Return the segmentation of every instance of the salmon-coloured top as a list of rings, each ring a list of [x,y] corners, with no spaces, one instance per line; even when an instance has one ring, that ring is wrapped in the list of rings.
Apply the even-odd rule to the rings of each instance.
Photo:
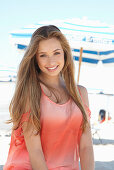
[[[64,104],[57,104],[49,99],[42,90],[41,101],[40,100],[41,117],[40,119],[41,123],[41,142],[43,150],[44,155],[48,169],[53,170],[79,170],[79,143],[81,135],[81,131],[82,115],[81,111],[71,98]],[[10,170],[15,167],[15,170],[25,170],[27,169],[32,170],[31,164],[30,163],[28,151],[27,151],[21,126],[11,134],[11,142],[7,161],[5,165],[3,170]],[[22,118],[21,123],[28,120],[29,114],[30,113],[25,113]],[[85,107],[89,116],[91,112],[90,112],[89,108],[85,105]]]

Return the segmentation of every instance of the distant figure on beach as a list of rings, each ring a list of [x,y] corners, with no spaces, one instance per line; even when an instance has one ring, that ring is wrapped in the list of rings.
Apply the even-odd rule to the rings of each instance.
[[[102,123],[105,121],[106,114],[106,111],[104,109],[100,109],[99,114],[98,120],[101,124]]]
[[[13,122],[10,147],[7,160],[3,170],[74,170],[79,170],[79,159],[80,157],[81,170],[94,170],[94,163],[93,148],[90,123],[90,115],[91,113],[89,109],[88,93],[85,87],[77,85],[74,78],[74,64],[70,46],[66,38],[56,26],[51,25],[39,27],[33,34],[30,43],[19,66],[15,91],[9,108],[11,119],[9,123]]]
[[[100,124],[101,123],[102,123],[106,121],[106,110],[102,109],[100,109],[99,114],[98,120]],[[108,112],[108,120],[111,120],[111,118]]]

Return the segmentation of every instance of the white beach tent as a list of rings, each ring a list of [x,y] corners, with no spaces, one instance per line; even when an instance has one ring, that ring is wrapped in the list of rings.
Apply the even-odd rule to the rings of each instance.
[[[38,24],[30,25],[19,30],[13,31],[10,34],[11,39],[11,43],[16,46],[18,50],[24,51],[28,45],[33,32],[39,27],[45,25],[55,25],[64,33],[67,38],[71,46],[74,60],[79,61],[78,81],[79,83],[79,78],[81,63],[96,65],[97,65],[100,60],[104,65],[113,64],[114,64],[114,26],[110,26],[104,23],[102,23],[98,21],[91,21],[86,18],[81,19],[77,18],[73,18],[75,19],[60,20],[39,22]]]

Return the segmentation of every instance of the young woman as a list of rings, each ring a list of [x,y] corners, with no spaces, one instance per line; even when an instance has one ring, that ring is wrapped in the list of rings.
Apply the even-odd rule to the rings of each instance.
[[[11,142],[7,161],[4,167],[4,170],[48,170],[79,170],[79,156],[80,158],[81,170],[94,170],[94,160],[92,142],[89,118],[90,114],[87,90],[82,86],[75,85],[73,59],[68,41],[59,29],[53,25],[49,25],[38,28],[33,34],[30,43],[20,64],[17,79],[16,87],[14,95],[9,108],[11,116],[10,122],[13,122],[13,126],[11,138]]]

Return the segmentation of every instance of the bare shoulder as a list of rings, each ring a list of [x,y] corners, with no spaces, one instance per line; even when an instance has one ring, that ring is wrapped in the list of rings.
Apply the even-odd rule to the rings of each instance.
[[[84,86],[80,85],[78,85],[78,87],[81,93],[82,98],[85,104],[89,107],[88,93],[86,88]]]
[[[87,95],[88,94],[87,90],[84,86],[80,85],[77,85],[80,90],[81,94],[83,95],[83,94]]]

